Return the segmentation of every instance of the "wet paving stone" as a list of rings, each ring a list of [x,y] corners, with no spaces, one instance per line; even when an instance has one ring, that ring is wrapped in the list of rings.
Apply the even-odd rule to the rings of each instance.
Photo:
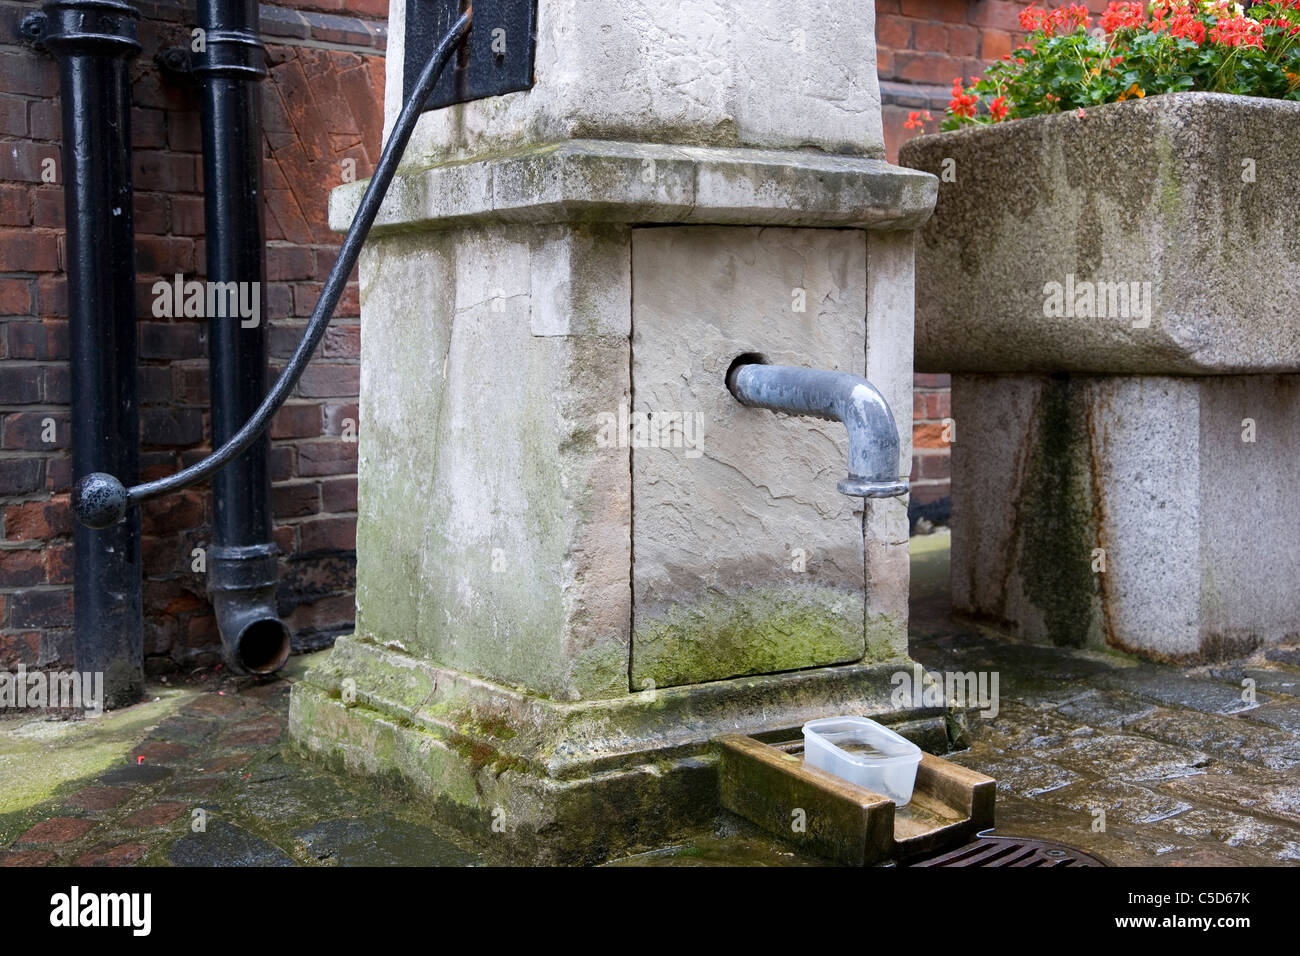
[[[1058,840],[1092,853],[1115,865],[1150,865],[1186,842],[1144,826],[1126,826],[1109,820],[1104,825],[1090,812],[1079,811],[1056,805],[1040,799],[1027,799],[999,793],[994,834]]]
[[[1169,794],[1136,785],[1106,780],[1100,780],[1074,784],[1042,795],[1043,800],[1087,815],[1093,819],[1101,819],[1098,814],[1103,813],[1108,825],[1123,824],[1139,825],[1159,822],[1192,809],[1193,804]]]
[[[1114,670],[1096,675],[1098,684],[1172,707],[1229,715],[1241,713],[1267,702],[1266,695],[1257,693],[1254,703],[1243,699],[1243,687],[1233,683],[1222,683],[1205,678],[1189,677],[1173,667],[1157,669],[1145,666],[1140,668]]]
[[[1064,746],[1068,741],[1097,734],[1095,730],[1065,718],[1052,711],[1035,710],[1018,702],[1005,702],[996,719],[977,722],[972,728],[973,737],[1001,750],[1027,750],[1039,752],[1045,749]]]
[[[188,715],[200,715],[227,718],[240,713],[252,711],[258,706],[254,701],[246,701],[235,695],[218,692],[205,694],[186,706],[183,712]]]
[[[1300,705],[1293,704],[1288,702],[1281,702],[1263,706],[1242,715],[1245,720],[1270,726],[1284,731],[1292,735],[1300,735]]]
[[[1266,660],[1273,662],[1289,665],[1300,669],[1300,645],[1282,645],[1266,648],[1264,654]]]
[[[199,760],[200,765],[196,769],[200,772],[206,774],[222,774],[232,771],[238,771],[248,764],[252,758],[252,754],[240,753],[219,756],[212,758]]]
[[[1225,766],[1214,767],[1204,776],[1167,781],[1160,785],[1160,789],[1204,804],[1210,802],[1233,810],[1248,811],[1271,817],[1278,822],[1300,826],[1300,783],[1291,775],[1255,772],[1239,767]]]
[[[1065,748],[1051,755],[1054,760],[1065,766],[1104,778],[1127,782],[1160,781],[1180,777],[1203,774],[1214,758],[1195,750],[1172,746],[1140,737],[1126,734],[1109,736],[1100,735],[1075,741]]]
[[[201,744],[216,734],[222,726],[219,720],[209,717],[180,714],[168,718],[159,724],[150,734],[150,739],[162,740],[191,745]]]
[[[428,829],[396,818],[389,814],[379,814],[364,818],[329,820],[298,831],[295,835],[306,854],[324,863],[347,866],[419,866],[458,867],[476,865],[480,858]]]
[[[16,842],[21,843],[50,844],[61,844],[72,843],[82,838],[96,825],[96,821],[84,818],[54,817],[37,824],[21,835]]]
[[[167,853],[168,861],[177,866],[211,866],[218,867],[259,866],[274,867],[295,866],[294,860],[280,848],[229,822],[208,820],[206,832],[190,833],[174,842]]]
[[[1218,759],[1231,759],[1276,770],[1286,770],[1300,760],[1300,739],[1286,733],[1253,725],[1237,717],[1158,708],[1148,715],[1130,722],[1126,728],[1149,737],[1197,750],[1220,755]]]
[[[273,715],[266,715],[233,726],[219,735],[216,739],[217,746],[237,748],[262,747],[279,741],[283,731],[283,723]]]
[[[189,756],[191,751],[189,747],[172,741],[152,740],[146,740],[133,750],[133,756],[144,756],[146,761],[166,765],[176,765]]]
[[[102,867],[130,866],[143,859],[149,850],[144,843],[126,843],[115,846],[105,846],[97,847],[75,859],[75,866]]]
[[[172,799],[178,797],[202,797],[209,796],[227,785],[227,781],[221,777],[213,775],[205,777],[189,778],[173,781],[168,786],[162,795],[165,799]]]
[[[122,822],[123,826],[135,828],[143,828],[164,827],[178,819],[189,809],[188,804],[179,802],[159,802],[135,812],[127,817]]]
[[[1300,697],[1300,672],[1282,669],[1266,669],[1254,667],[1228,666],[1220,668],[1210,667],[1207,672],[1212,679],[1227,683],[1232,683],[1245,689],[1244,681],[1248,680],[1253,681],[1256,691],[1264,691],[1270,694],[1294,697]]]
[[[1119,692],[1109,691],[1088,691],[1060,705],[1056,712],[1063,718],[1098,729],[1123,729],[1132,721],[1152,713],[1156,709],[1156,705]]]
[[[949,755],[948,759],[996,778],[1000,798],[1003,791],[1023,796],[1035,796],[1061,788],[1085,779],[1082,775],[1064,767],[1027,754],[1015,753],[989,752],[974,750],[963,753]]]
[[[100,811],[112,809],[124,803],[134,795],[134,791],[128,788],[107,786],[92,786],[83,789],[72,795],[67,802],[68,806],[88,811]]]
[[[172,776],[173,770],[160,764],[147,762],[141,763],[125,763],[99,776],[99,781],[103,784],[113,786],[131,786],[152,785]]]
[[[259,769],[259,774],[247,780],[241,780],[228,798],[232,810],[272,824],[303,825],[319,820],[323,812],[340,817],[363,816],[376,810],[378,802],[373,794],[347,784],[334,777],[297,768],[287,769],[279,762]]]
[[[12,851],[0,855],[0,867],[13,867],[44,866],[56,860],[56,856],[52,851],[44,850],[25,850],[21,851]]]
[[[1197,808],[1162,822],[1158,826],[1182,837],[1198,842],[1217,842],[1226,847],[1245,851],[1257,856],[1261,862],[1300,863],[1300,832],[1296,828],[1265,821],[1258,818],[1217,808]]]

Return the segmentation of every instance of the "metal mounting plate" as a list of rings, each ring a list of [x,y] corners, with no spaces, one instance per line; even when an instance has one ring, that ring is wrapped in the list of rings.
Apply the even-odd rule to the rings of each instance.
[[[473,0],[473,27],[458,52],[452,68],[447,69],[422,108],[426,111],[462,102],[529,89],[533,84],[536,25],[536,0]],[[405,31],[404,96],[409,95],[439,40],[448,32],[467,4],[464,0],[407,0]]]

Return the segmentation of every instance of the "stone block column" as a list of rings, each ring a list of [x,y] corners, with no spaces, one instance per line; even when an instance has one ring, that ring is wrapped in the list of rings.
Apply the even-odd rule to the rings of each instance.
[[[300,745],[354,772],[392,776],[430,797],[438,812],[485,831],[501,820],[513,847],[535,859],[591,860],[664,838],[716,810],[711,740],[728,731],[793,737],[808,718],[846,713],[876,714],[943,745],[943,712],[892,706],[890,674],[907,666],[907,499],[865,501],[837,493],[848,450],[843,425],[740,406],[725,387],[727,369],[741,355],[868,376],[891,404],[903,441],[899,475],[910,463],[913,238],[934,202],[935,178],[884,163],[870,2],[604,3],[539,0],[534,87],[426,113],[363,254],[357,628],[294,692],[290,732]],[[420,1],[393,2],[387,100],[390,122],[402,98],[404,24]],[[349,223],[361,185],[336,190],[330,214],[337,228]]]

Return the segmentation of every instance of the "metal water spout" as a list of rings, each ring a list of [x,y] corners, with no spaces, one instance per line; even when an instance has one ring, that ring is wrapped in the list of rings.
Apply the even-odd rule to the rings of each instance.
[[[883,396],[866,378],[848,373],[753,362],[734,364],[727,374],[727,386],[737,400],[748,406],[839,421],[845,424],[849,437],[848,476],[838,482],[838,490],[845,495],[869,498],[897,497],[908,492],[909,482],[899,478],[900,439],[893,415]]]

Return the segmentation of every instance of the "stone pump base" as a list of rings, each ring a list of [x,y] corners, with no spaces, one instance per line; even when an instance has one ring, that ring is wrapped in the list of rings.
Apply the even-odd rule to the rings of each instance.
[[[668,842],[693,828],[708,824],[721,810],[718,775],[721,736],[737,733],[772,741],[796,738],[805,721],[834,714],[862,714],[885,721],[930,752],[946,752],[958,725],[943,707],[896,707],[894,673],[912,673],[911,661],[837,666],[653,690],[608,700],[565,702],[540,697],[416,659],[390,648],[353,637],[339,639],[330,657],[293,688],[289,735],[299,749],[324,760],[334,769],[369,777],[431,799],[433,814],[514,859],[542,864],[590,864]]]

